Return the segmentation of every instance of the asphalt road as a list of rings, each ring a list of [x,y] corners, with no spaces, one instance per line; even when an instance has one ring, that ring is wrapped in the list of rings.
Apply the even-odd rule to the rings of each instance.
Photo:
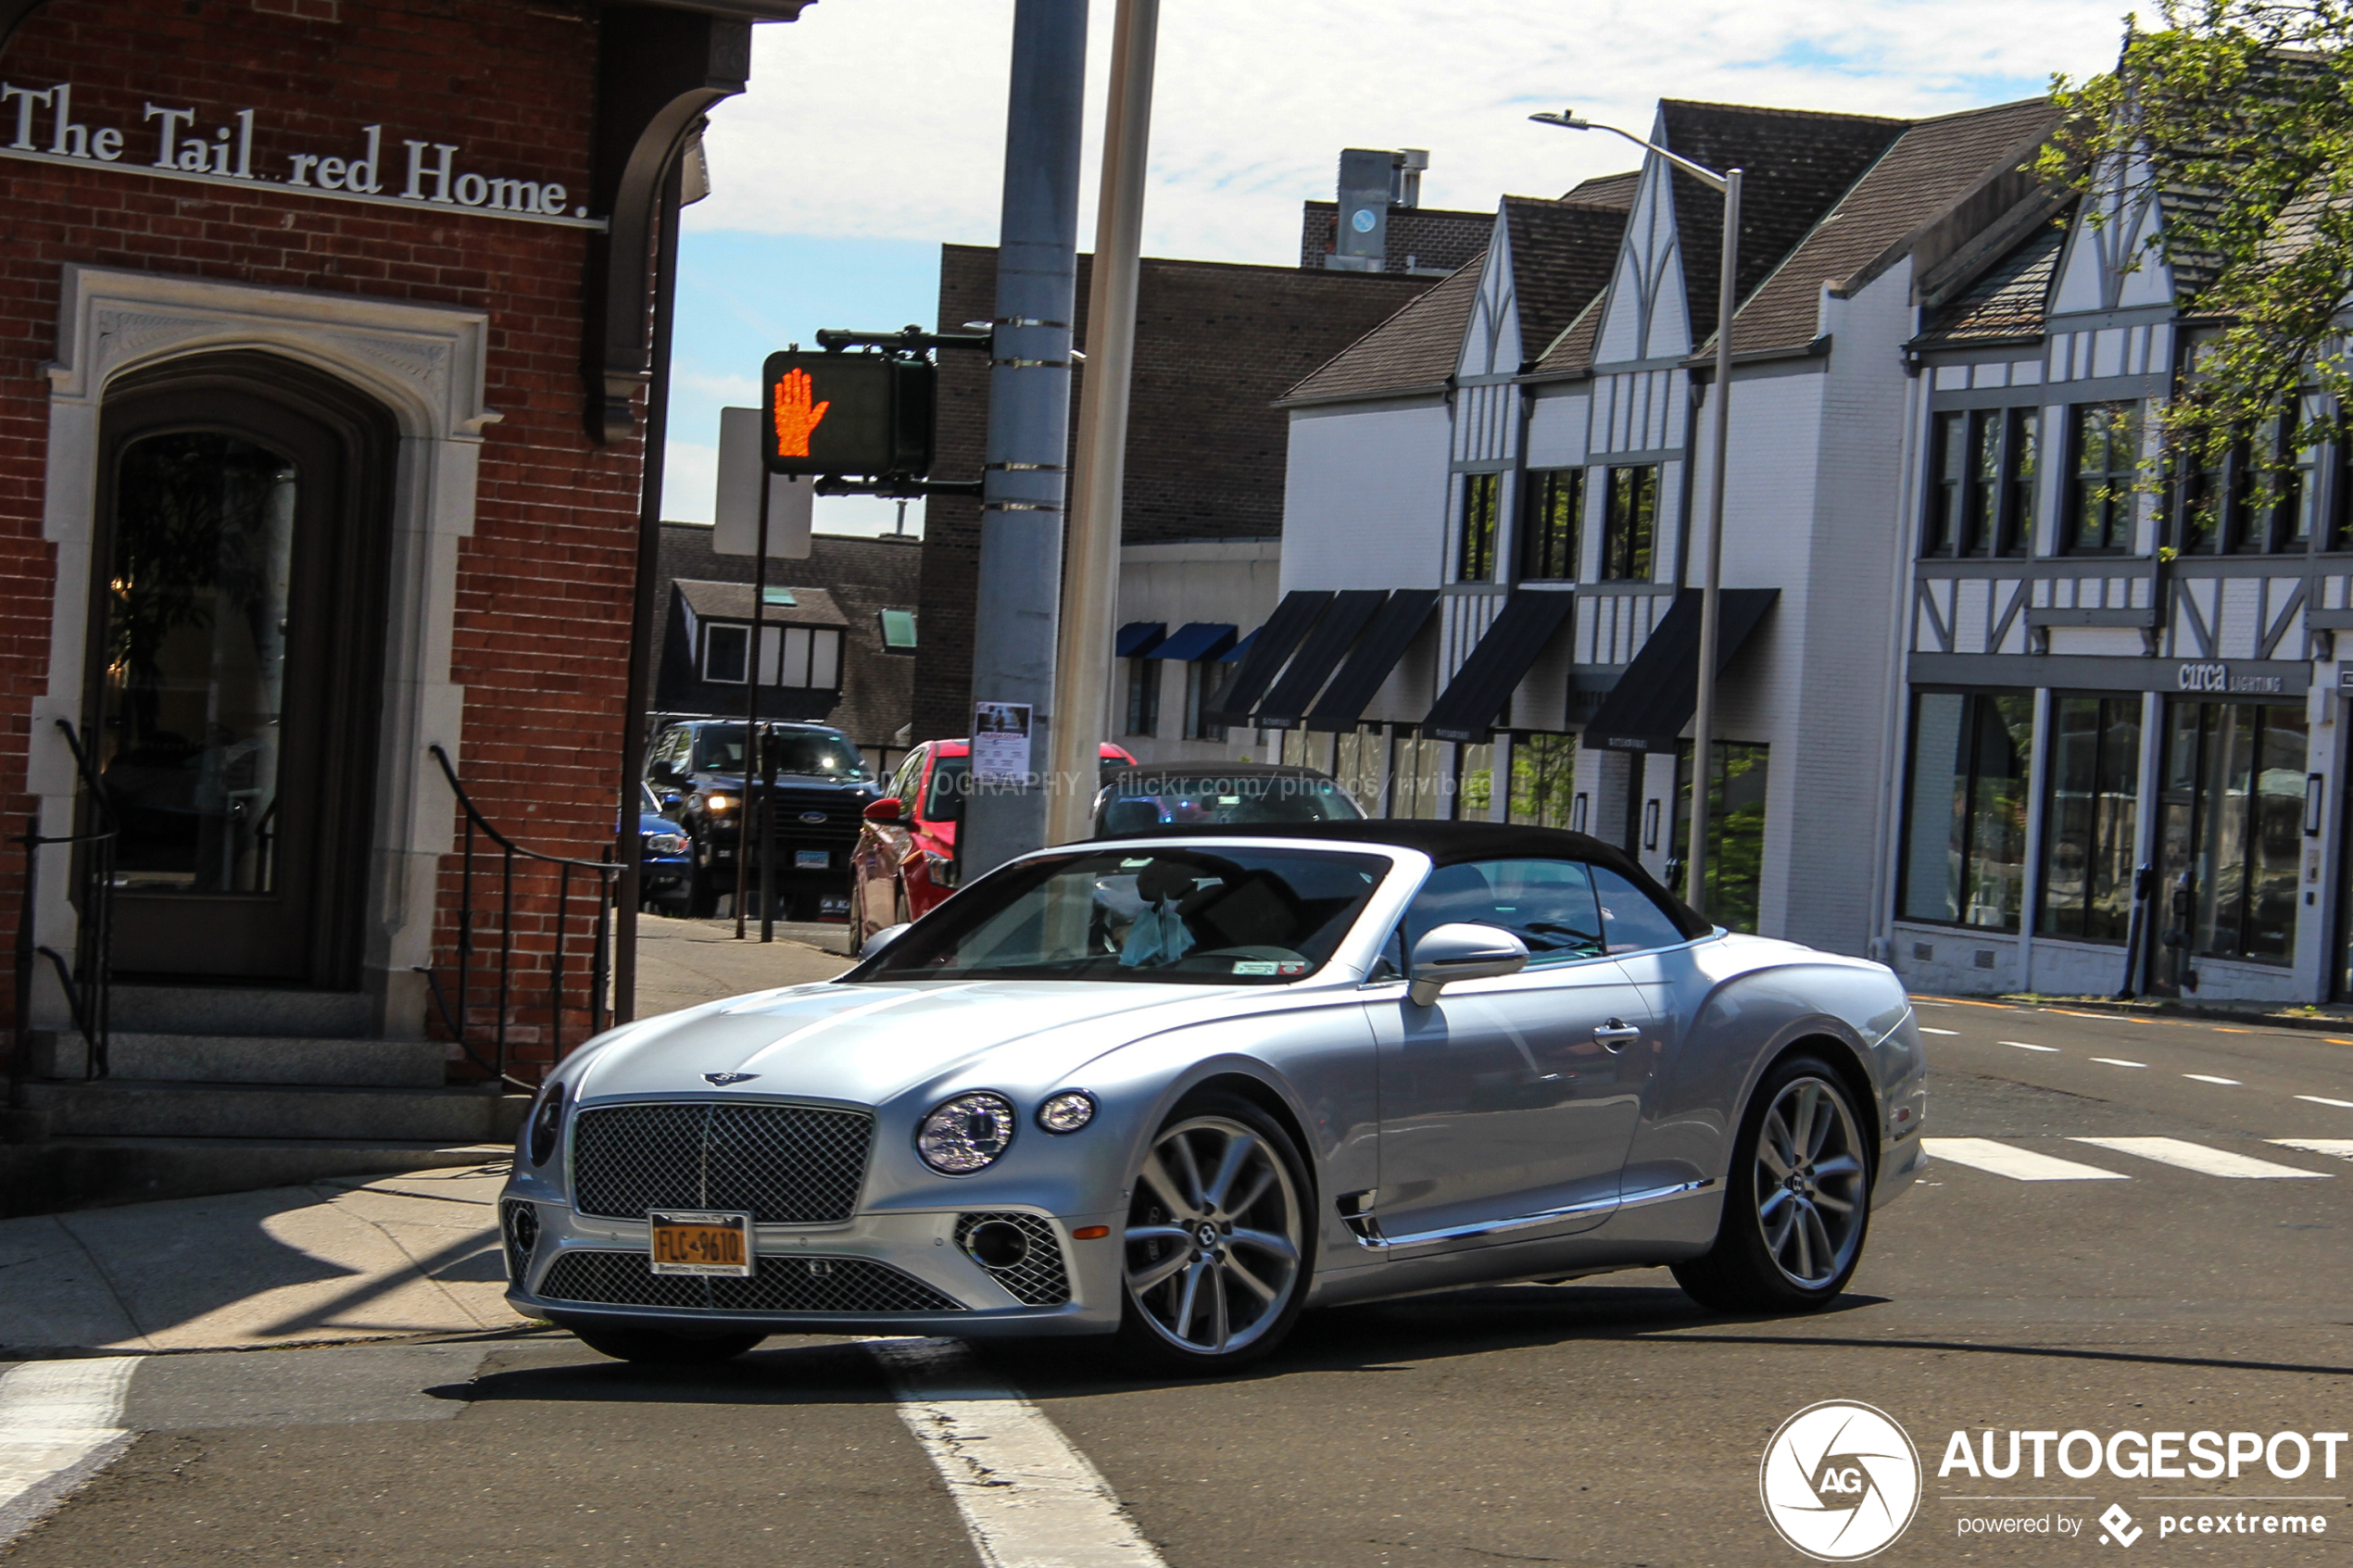
[[[2353,1412],[2353,1038],[1921,999],[1935,1066],[1928,1135],[1958,1141],[1907,1198],[1881,1213],[1849,1297],[1819,1317],[1763,1322],[1707,1316],[1655,1271],[1564,1286],[1482,1289],[1313,1315],[1272,1362],[1227,1382],[1138,1383],[1066,1345],[988,1352],[1003,1399],[975,1405],[965,1453],[1016,1441],[1024,1419],[1068,1441],[1124,1507],[1146,1555],[1106,1544],[1000,1561],[1203,1568],[1516,1563],[1731,1564],[1804,1562],[1768,1529],[1758,1497],[1758,1461],[1779,1425],[1818,1400],[1868,1401],[1903,1424],[1924,1464],[1918,1513],[1882,1562],[2047,1563],[2111,1551],[2097,1516],[2114,1503],[2133,1517],[2126,1554],[2259,1564],[2341,1562],[2353,1550],[2353,1444],[2291,1480],[2252,1463],[2237,1481],[1939,1475],[1952,1431],[2345,1431]],[[783,1337],[724,1370],[679,1373],[620,1366],[552,1334],[504,1341],[149,1358],[132,1370],[119,1424],[145,1435],[2,1559],[11,1568],[245,1563],[434,1568],[459,1564],[948,1565],[985,1562],[923,1428],[866,1346]],[[2165,1518],[2321,1518],[2324,1536],[2161,1534]],[[2052,1532],[1960,1536],[1962,1520],[2045,1522]]]

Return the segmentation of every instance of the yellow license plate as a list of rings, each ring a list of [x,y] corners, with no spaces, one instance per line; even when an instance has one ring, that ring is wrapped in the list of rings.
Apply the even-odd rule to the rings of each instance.
[[[749,1214],[694,1212],[649,1212],[650,1266],[653,1273],[743,1277],[752,1274],[751,1230]]]

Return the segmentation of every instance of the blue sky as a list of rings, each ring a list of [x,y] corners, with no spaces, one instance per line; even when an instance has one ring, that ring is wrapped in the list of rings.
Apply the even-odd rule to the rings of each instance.
[[[1146,215],[1145,247],[1151,255],[1281,264],[1295,260],[1300,201],[1329,197],[1341,147],[1427,147],[1426,205],[1489,210],[1503,193],[1556,194],[1587,176],[1631,167],[1630,150],[1612,138],[1567,135],[1525,122],[1531,107],[1564,107],[1641,132],[1661,96],[1919,117],[2023,97],[2045,89],[2053,71],[2082,75],[2112,65],[2122,25],[2115,0],[1182,0],[1164,7]],[[938,245],[994,242],[1013,0],[820,0],[797,22],[756,29],[751,90],[717,108],[707,142],[714,194],[686,214],[665,516],[709,520],[718,408],[750,400],[762,357],[824,326],[889,329],[935,319]],[[1095,0],[1080,244],[1089,246],[1112,0]],[[897,517],[893,504],[841,497],[819,502],[819,529],[887,531]]]

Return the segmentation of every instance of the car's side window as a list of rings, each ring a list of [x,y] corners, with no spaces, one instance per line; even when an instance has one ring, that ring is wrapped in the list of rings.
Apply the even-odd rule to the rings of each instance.
[[[1592,869],[1601,905],[1608,953],[1619,954],[1676,945],[1688,940],[1680,929],[1651,897],[1619,873],[1598,864]]]
[[[1461,921],[1493,925],[1513,933],[1529,948],[1531,968],[1598,957],[1604,951],[1603,923],[1589,867],[1579,861],[1527,859],[1472,862],[1436,869],[1409,908],[1405,922],[1409,940],[1416,942],[1436,926]]]
[[[902,814],[912,816],[916,803],[913,797],[920,781],[924,754],[915,751],[904,759],[893,776],[888,791],[889,795],[900,800],[903,808]]]

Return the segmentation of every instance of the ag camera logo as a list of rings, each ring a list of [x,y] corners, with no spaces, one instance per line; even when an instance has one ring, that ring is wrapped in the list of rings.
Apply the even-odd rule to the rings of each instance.
[[[1800,1411],[1782,1424],[1767,1447],[1759,1473],[1760,1495],[1768,1522],[1792,1548],[1820,1562],[1853,1562],[1872,1556],[1898,1538],[1917,1513],[1922,1487],[1922,1470],[1917,1449],[1900,1425],[1876,1407],[1847,1401],[1823,1401]]]

